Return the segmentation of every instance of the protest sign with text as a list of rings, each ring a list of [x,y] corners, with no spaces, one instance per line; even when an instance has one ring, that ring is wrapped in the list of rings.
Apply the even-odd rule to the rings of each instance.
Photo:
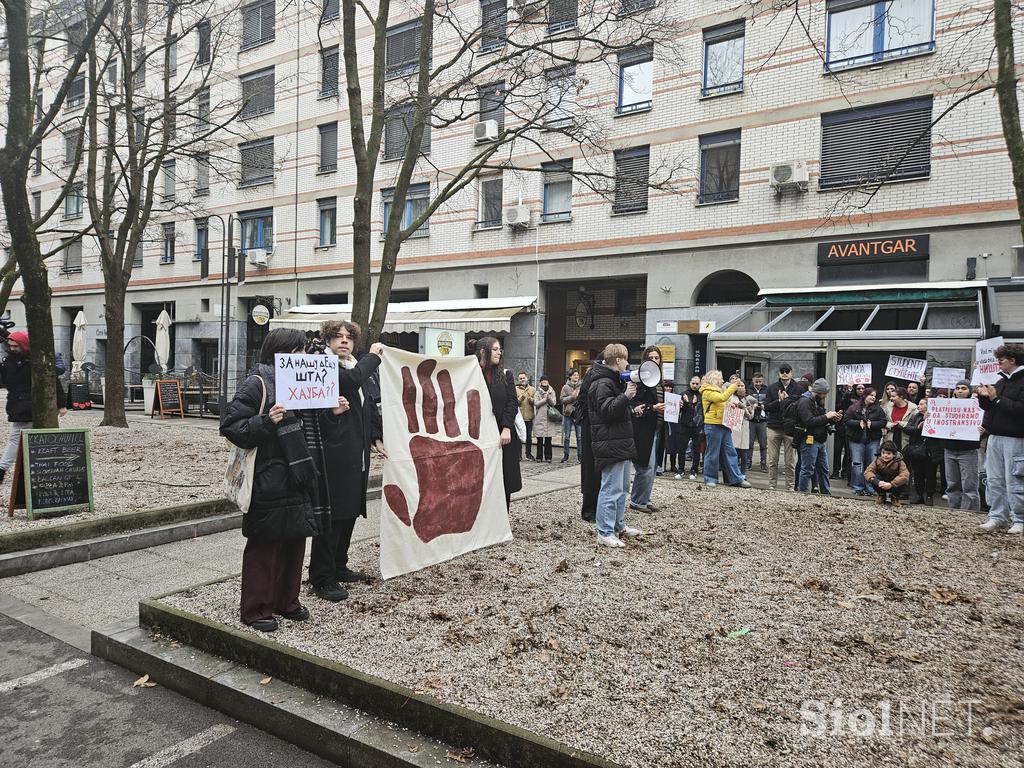
[[[966,369],[958,368],[943,368],[937,367],[932,370],[931,385],[933,389],[952,389],[956,387],[957,382],[964,379],[966,375]]]
[[[872,380],[872,365],[869,363],[853,364],[839,365],[837,368],[837,385],[843,385],[870,384]]]
[[[927,365],[927,360],[903,357],[902,356],[890,355],[885,375],[892,378],[910,381],[917,381],[924,376]]]
[[[934,438],[973,441],[980,440],[979,428],[982,422],[982,412],[975,398],[929,398],[928,403],[928,414],[922,430],[927,437]]]
[[[339,396],[338,359],[337,355],[279,354],[275,354],[275,402],[288,410],[330,408],[337,407]]]
[[[671,423],[678,423],[679,419],[681,399],[681,395],[665,392],[664,397],[665,408],[664,415],[664,421]]]
[[[1003,336],[992,338],[976,342],[975,365],[970,382],[974,386],[982,384],[995,384],[999,379],[999,364],[995,357],[995,350],[1004,343]]]

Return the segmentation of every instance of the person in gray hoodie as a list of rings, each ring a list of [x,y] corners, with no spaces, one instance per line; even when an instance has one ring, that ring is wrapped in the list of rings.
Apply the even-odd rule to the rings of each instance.
[[[946,476],[948,504],[949,508],[980,512],[979,475],[979,450],[980,440],[956,440],[948,439],[943,441],[945,472]],[[952,397],[968,399],[972,396],[969,379],[961,379],[955,386]]]

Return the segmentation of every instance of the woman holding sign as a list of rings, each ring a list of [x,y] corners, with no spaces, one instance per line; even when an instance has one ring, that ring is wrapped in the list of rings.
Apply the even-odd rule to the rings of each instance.
[[[298,600],[307,537],[318,535],[327,513],[328,493],[316,411],[288,411],[275,403],[275,354],[302,353],[306,343],[305,333],[291,329],[273,329],[262,344],[259,362],[246,378],[222,415],[220,433],[237,447],[256,450],[250,506],[243,516],[242,533],[247,540],[242,559],[241,621],[262,633],[278,629],[276,614],[293,621],[309,620],[309,612]],[[348,405],[340,401],[336,413],[343,412]]]
[[[979,477],[979,440],[961,440],[943,439],[948,504],[949,508],[980,512]],[[969,379],[962,379],[956,383],[953,393],[954,398],[969,400],[972,396]]]

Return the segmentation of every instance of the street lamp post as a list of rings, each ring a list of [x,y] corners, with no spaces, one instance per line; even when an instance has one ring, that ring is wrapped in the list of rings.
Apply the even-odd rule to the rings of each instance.
[[[226,411],[228,380],[228,364],[230,349],[230,322],[231,278],[235,276],[238,283],[244,282],[244,266],[242,260],[245,254],[237,255],[233,239],[233,227],[236,217],[228,214],[226,224],[222,215],[210,214],[208,218],[217,218],[222,226],[222,256],[220,289],[221,293],[221,306],[219,336],[220,380],[218,403],[218,412],[221,417]],[[209,252],[208,245],[204,250],[204,261],[208,276]],[[239,259],[236,278],[236,254]]]

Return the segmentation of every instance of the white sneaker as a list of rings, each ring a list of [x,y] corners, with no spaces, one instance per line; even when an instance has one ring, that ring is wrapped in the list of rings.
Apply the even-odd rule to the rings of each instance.
[[[643,531],[639,529],[627,526],[618,532],[622,536],[629,538],[634,538],[643,535]]]
[[[991,533],[999,531],[1005,526],[1001,521],[990,519],[978,527],[979,532],[986,533]]]
[[[1024,535],[1024,523],[1017,522],[1013,524],[1007,531],[1008,534]]]
[[[689,478],[691,481],[695,481],[697,479],[695,474],[693,473],[692,472],[689,476]]]
[[[606,536],[598,535],[597,540],[600,545],[616,548],[616,547],[621,548],[625,547],[625,544],[615,536]]]
[[[682,474],[678,474],[678,473],[674,475],[674,479],[679,480],[680,480],[683,478]]]

